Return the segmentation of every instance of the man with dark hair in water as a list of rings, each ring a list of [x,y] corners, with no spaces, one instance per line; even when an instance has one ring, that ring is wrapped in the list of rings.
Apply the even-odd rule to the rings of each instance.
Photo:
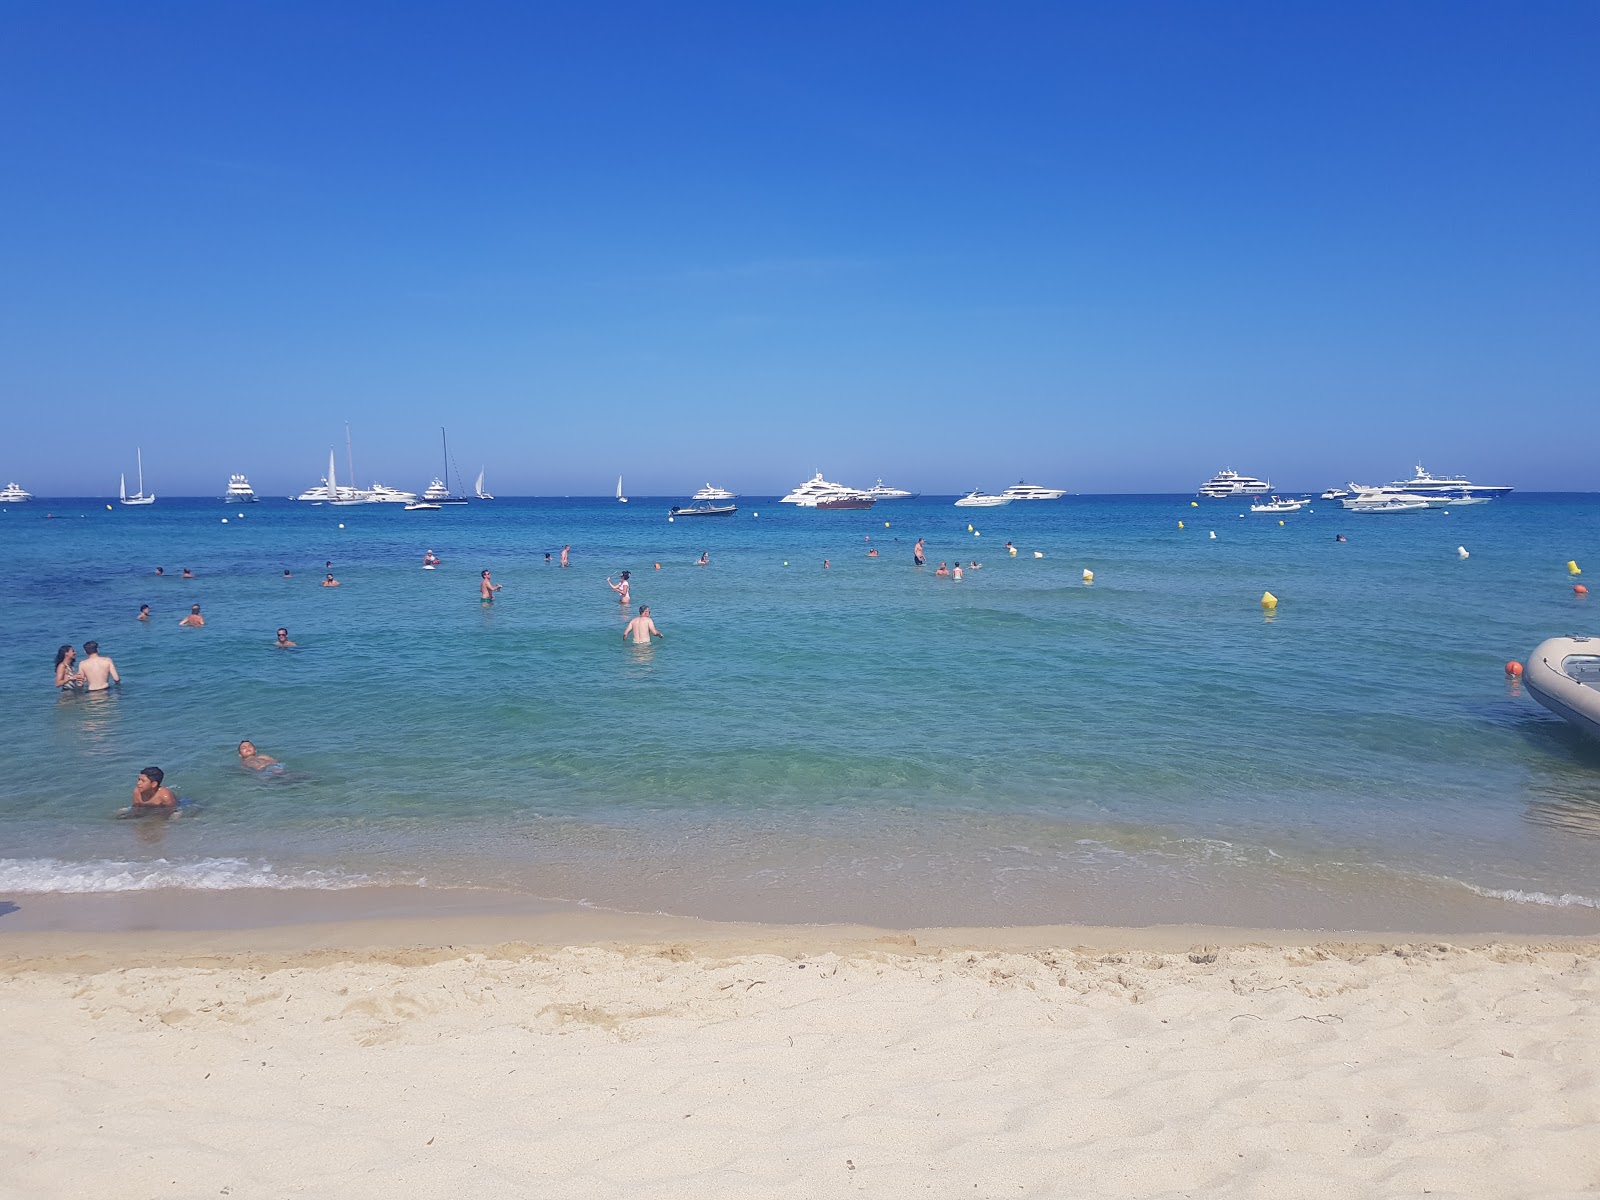
[[[92,640],[84,643],[85,658],[79,663],[79,670],[85,681],[87,691],[97,691],[108,690],[111,682],[120,683],[120,676],[112,659],[99,654],[98,642]]]
[[[191,607],[191,612],[178,623],[182,626],[197,627],[202,627],[206,624],[200,610],[202,606],[195,604]]]
[[[279,648],[296,648],[298,644],[289,639],[288,631],[285,627],[281,627],[277,630],[275,646]]]
[[[652,637],[664,638],[663,634],[656,628],[650,614],[649,605],[640,605],[639,615],[632,620],[625,629],[623,635],[625,641],[631,641],[636,645],[648,645]]]
[[[494,593],[501,590],[502,585],[491,583],[491,573],[487,568],[481,571],[480,586],[480,600],[486,603],[492,603],[495,598]]]
[[[152,766],[142,769],[133,788],[132,805],[134,810],[145,809],[175,809],[178,803],[177,797],[164,784],[164,773],[159,767]]]

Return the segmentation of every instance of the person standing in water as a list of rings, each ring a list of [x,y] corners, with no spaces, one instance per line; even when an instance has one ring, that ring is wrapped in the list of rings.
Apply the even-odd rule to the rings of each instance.
[[[626,607],[630,601],[630,572],[625,570],[620,573],[620,581],[612,584],[611,578],[607,575],[607,583],[619,596],[619,604]]]
[[[332,573],[328,572],[325,577],[320,586],[325,587],[337,587],[341,586],[339,581],[337,581]]]
[[[139,609],[137,619],[147,623],[150,619],[150,606],[147,604],[142,604]]]
[[[925,565],[925,553],[924,551],[925,539],[919,538],[915,544],[913,551],[914,565],[920,567]]]
[[[486,603],[492,603],[495,598],[494,593],[501,590],[502,585],[491,583],[491,573],[487,568],[481,572],[480,587],[480,599]]]
[[[78,690],[84,686],[85,680],[76,663],[76,652],[70,644],[60,646],[55,657],[54,675],[55,687],[65,690]]]
[[[638,616],[631,620],[623,633],[624,641],[630,641],[636,645],[649,645],[652,637],[664,639],[664,635],[657,628],[651,618],[649,605],[641,605]]]
[[[79,670],[89,691],[108,691],[111,681],[120,684],[120,676],[112,659],[99,654],[97,641],[92,640],[84,643],[85,656],[80,665]]]
[[[289,639],[288,631],[284,626],[277,629],[275,645],[278,648],[297,648],[297,643]]]
[[[194,603],[189,614],[180,620],[180,626],[195,627],[202,627],[206,624],[201,612],[201,606]]]
[[[570,544],[564,545],[560,553],[560,567],[567,568],[570,564]]]

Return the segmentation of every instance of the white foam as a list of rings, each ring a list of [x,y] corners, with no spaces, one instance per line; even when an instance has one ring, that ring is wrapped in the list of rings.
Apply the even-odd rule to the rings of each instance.
[[[0,894],[83,893],[123,892],[162,889],[231,890],[252,888],[275,889],[346,889],[383,882],[364,875],[310,870],[291,873],[279,872],[269,863],[229,858],[210,858],[178,863],[159,858],[140,862],[97,860],[75,862],[44,858],[40,859],[0,859]]]
[[[1574,906],[1600,908],[1600,899],[1573,893],[1568,893],[1557,896],[1549,893],[1514,889],[1489,889],[1466,883],[1468,890],[1486,898],[1502,900],[1514,903],[1522,903],[1556,907],[1569,907]]]

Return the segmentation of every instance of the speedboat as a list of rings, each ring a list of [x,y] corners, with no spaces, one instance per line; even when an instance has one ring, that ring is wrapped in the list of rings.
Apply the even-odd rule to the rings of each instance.
[[[737,506],[733,504],[717,504],[708,502],[683,506],[675,506],[669,510],[669,516],[676,517],[705,516],[724,516],[731,515],[737,511]]]
[[[1300,511],[1305,502],[1301,500],[1290,499],[1286,500],[1274,495],[1269,502],[1250,505],[1250,511],[1254,512],[1275,513],[1291,513]]]
[[[1524,668],[1523,680],[1533,698],[1539,703],[1592,737],[1600,739],[1600,639],[1580,636],[1550,638],[1539,644],[1529,655]]]
[[[1434,477],[1419,463],[1415,468],[1413,477],[1407,480],[1391,482],[1390,488],[1410,493],[1430,496],[1443,493],[1463,494],[1488,498],[1505,495],[1514,489],[1508,485],[1478,485],[1461,476],[1449,477]]]
[[[1224,498],[1242,495],[1258,495],[1271,493],[1272,487],[1270,482],[1244,475],[1230,469],[1226,469],[1219,472],[1210,480],[1200,486],[1198,493],[1201,497]]]
[[[1476,496],[1464,492],[1452,495],[1441,494],[1428,496],[1429,507],[1445,509],[1485,504],[1490,502],[1491,496]]]
[[[1065,489],[1052,489],[1019,481],[1018,483],[1007,488],[1001,494],[1011,500],[1054,500],[1062,498],[1066,493]]]
[[[985,493],[980,490],[975,490],[954,502],[956,507],[989,507],[1007,505],[1012,502],[1013,497],[1005,494],[991,494]]]
[[[866,493],[881,501],[886,500],[913,499],[920,495],[900,488],[885,485],[880,478],[873,487],[866,489]]]
[[[1343,500],[1353,495],[1349,490],[1338,488],[1332,488],[1322,492],[1320,498],[1324,500]]]
[[[732,500],[736,498],[734,493],[724,488],[716,487],[708,482],[705,486],[694,493],[691,498],[695,502]]]
[[[1382,489],[1365,489],[1355,496],[1342,501],[1343,507],[1351,512],[1366,513],[1389,513],[1426,510],[1430,505],[1427,497]]]
[[[420,501],[414,500],[405,504],[404,511],[438,511],[442,509],[442,504],[425,501]]]
[[[14,482],[8,482],[5,488],[0,491],[0,503],[19,503],[28,501],[32,499],[32,495]]]
[[[227,503],[257,503],[259,499],[244,474],[232,474],[223,499]]]

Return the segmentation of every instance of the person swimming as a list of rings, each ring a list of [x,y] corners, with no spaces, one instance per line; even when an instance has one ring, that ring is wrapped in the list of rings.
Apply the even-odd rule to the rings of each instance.
[[[242,768],[259,773],[283,774],[284,766],[276,759],[258,751],[254,743],[247,739],[240,742],[238,748],[238,757]]]
[[[289,639],[288,630],[284,627],[279,627],[276,632],[276,640],[274,644],[278,648],[297,648],[297,643]]]
[[[942,561],[934,573],[936,577],[949,577],[950,571],[946,563]]]
[[[132,791],[132,805],[118,811],[117,817],[136,817],[150,815],[173,815],[180,806],[180,799],[164,784],[164,773],[159,767],[150,766],[141,770]]]
[[[139,609],[136,620],[147,622],[150,620],[150,606],[147,604],[142,604]]]

